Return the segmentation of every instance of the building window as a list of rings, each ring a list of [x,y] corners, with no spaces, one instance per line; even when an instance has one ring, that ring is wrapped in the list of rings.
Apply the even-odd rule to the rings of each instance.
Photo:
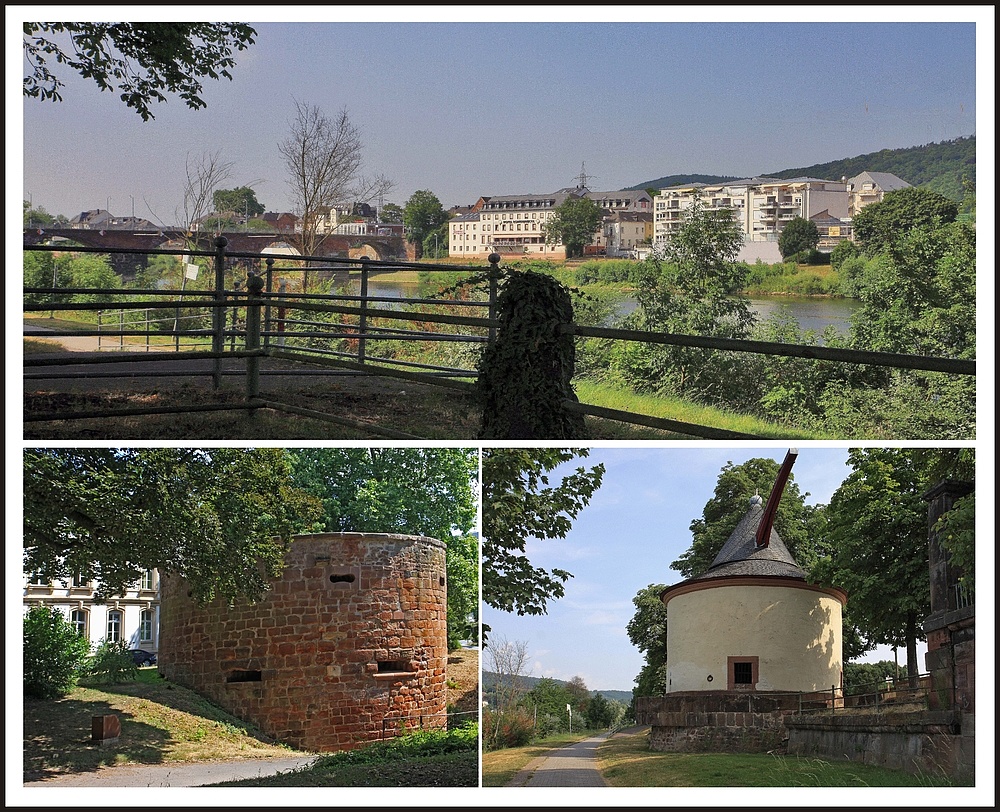
[[[140,635],[140,640],[146,642],[151,642],[153,638],[152,633],[152,611],[147,609],[141,611],[139,627]]]
[[[728,690],[753,690],[759,680],[759,657],[728,657]]]
[[[87,637],[87,624],[88,616],[86,611],[77,608],[70,613],[70,621],[80,636]]]
[[[122,638],[122,612],[118,610],[113,610],[108,612],[107,621],[107,631],[106,638],[107,642],[119,642]]]
[[[153,571],[149,569],[144,571],[140,583],[140,588],[144,590],[150,590],[154,589]]]
[[[34,572],[29,577],[29,584],[35,586],[48,586],[49,583],[43,576],[40,572]]]
[[[89,581],[86,576],[81,573],[77,573],[74,577],[71,585],[75,588],[85,588],[89,586]]]

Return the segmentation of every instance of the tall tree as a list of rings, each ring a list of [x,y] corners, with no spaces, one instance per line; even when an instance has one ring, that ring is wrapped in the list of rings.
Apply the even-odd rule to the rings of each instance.
[[[408,240],[415,245],[422,251],[424,240],[447,222],[448,216],[437,196],[429,190],[417,190],[407,200],[403,209],[403,220]]]
[[[666,608],[659,595],[666,587],[662,584],[651,584],[638,592],[633,601],[636,611],[626,628],[630,641],[643,655],[645,662],[639,674],[634,679],[636,686],[633,690],[633,697],[664,695],[666,688]]]
[[[595,233],[601,223],[602,215],[600,207],[590,198],[570,196],[555,209],[553,216],[545,223],[544,230],[546,241],[552,244],[561,243],[565,245],[567,258],[583,255],[584,247],[594,241]]]
[[[212,196],[213,205],[216,212],[225,213],[232,213],[243,216],[246,221],[259,217],[265,213],[265,207],[257,199],[255,192],[251,184],[230,189],[215,189]]]
[[[321,500],[324,511],[311,529],[330,532],[352,531],[425,535],[445,542],[448,580],[448,636],[450,648],[457,648],[461,640],[477,637],[478,625],[468,619],[479,615],[479,549],[474,533],[477,518],[479,455],[476,449],[448,448],[369,448],[299,449],[291,451],[293,480],[299,488]]]
[[[149,568],[185,577],[196,600],[258,598],[283,565],[287,539],[310,522],[319,505],[293,486],[286,452],[278,449],[170,449],[49,448],[24,450],[23,568],[49,580],[73,578],[78,573],[98,582],[97,597],[104,599],[121,594]]]
[[[52,66],[64,65],[84,78],[93,79],[102,90],[118,92],[122,101],[147,121],[154,118],[150,105],[168,100],[164,92],[177,94],[192,109],[205,108],[201,77],[233,79],[230,71],[235,65],[234,53],[254,44],[257,31],[245,23],[120,22],[110,23],[83,22],[59,23],[25,22],[23,26],[23,51],[29,70],[23,81],[23,96],[43,100],[61,101],[64,84]]]
[[[536,615],[545,613],[548,600],[564,596],[564,584],[572,575],[564,569],[554,568],[550,571],[532,565],[525,553],[526,545],[530,539],[546,540],[567,537],[573,522],[600,486],[604,471],[603,463],[588,470],[582,466],[565,474],[557,484],[550,485],[550,473],[560,465],[589,455],[588,449],[528,448],[485,448],[482,453],[483,523],[482,556],[483,603],[501,611]]]
[[[846,588],[851,618],[864,632],[869,642],[906,648],[907,670],[914,678],[919,672],[915,643],[922,638],[920,622],[929,611],[927,505],[922,496],[928,483],[920,465],[911,449],[851,449],[849,463],[853,471],[835,492],[827,509],[829,546],[825,556],[818,561],[811,573],[824,583]]]
[[[288,173],[287,181],[296,202],[296,212],[301,218],[301,248],[304,256],[314,256],[327,235],[321,230],[319,218],[329,208],[339,203],[368,202],[382,196],[392,189],[393,183],[383,175],[362,175],[363,147],[359,131],[351,122],[347,110],[343,108],[332,120],[319,107],[295,100],[295,117],[290,122],[290,134],[278,147]],[[303,276],[303,289],[308,289],[308,269]]]
[[[622,324],[627,329],[740,339],[749,337],[756,317],[747,299],[738,294],[746,284],[748,265],[735,262],[744,239],[741,228],[728,209],[706,209],[699,198],[695,198],[681,225],[664,246],[661,259],[655,255],[641,265],[636,298],[638,307]],[[691,397],[710,403],[727,403],[738,394],[742,360],[731,353],[676,346],[648,346],[630,342],[615,351],[612,357],[612,368],[629,385],[640,390]]]
[[[815,249],[819,241],[819,234],[818,227],[815,222],[801,217],[795,217],[784,226],[779,236],[778,245],[782,258],[786,259],[802,252]]]
[[[379,218],[380,222],[390,224],[403,224],[403,209],[398,204],[392,203],[385,203],[379,212]]]
[[[887,250],[909,231],[921,227],[935,227],[955,222],[958,212],[958,204],[938,193],[919,187],[911,187],[888,192],[880,202],[869,204],[854,216],[852,223],[854,237],[867,256],[872,256]]]
[[[701,516],[691,521],[692,545],[670,566],[685,578],[699,577],[707,570],[748,509],[751,497],[759,495],[766,501],[775,482],[780,466],[778,462],[769,458],[753,458],[739,465],[728,462],[721,471],[712,497],[705,505]],[[814,512],[805,505],[804,500],[808,494],[802,494],[794,478],[794,471],[789,477],[780,500],[774,526],[784,543],[803,569],[808,569],[815,556],[810,540],[809,524]]]
[[[183,227],[189,231],[189,247],[197,248],[197,236],[193,233],[201,230],[202,221],[213,211],[213,202],[214,194],[219,185],[227,181],[233,168],[233,163],[222,159],[220,150],[213,153],[206,152],[196,157],[189,154],[186,157],[182,207]]]

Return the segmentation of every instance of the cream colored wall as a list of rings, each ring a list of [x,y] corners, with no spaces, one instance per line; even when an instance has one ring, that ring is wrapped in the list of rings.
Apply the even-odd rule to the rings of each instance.
[[[722,585],[673,596],[667,603],[667,692],[727,690],[728,656],[759,657],[759,680],[756,690],[795,691],[825,690],[840,683],[842,664],[842,605],[835,597],[817,591],[782,586]]]

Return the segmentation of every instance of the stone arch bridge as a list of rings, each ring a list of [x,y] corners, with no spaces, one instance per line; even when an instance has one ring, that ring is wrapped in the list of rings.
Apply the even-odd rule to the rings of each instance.
[[[191,239],[191,234],[183,229],[135,230],[112,229],[100,230],[49,227],[24,229],[24,245],[34,245],[57,238],[71,240],[89,248],[106,249],[119,251],[110,258],[115,271],[125,278],[133,276],[137,266],[145,267],[151,250],[173,248]],[[362,236],[328,235],[313,256],[357,259],[364,256],[374,260],[412,259],[408,244],[399,236]],[[299,234],[285,232],[240,232],[205,233],[196,234],[198,250],[215,251],[214,240],[218,235],[227,238],[227,254],[259,254],[266,249],[280,244],[290,245],[299,251]]]

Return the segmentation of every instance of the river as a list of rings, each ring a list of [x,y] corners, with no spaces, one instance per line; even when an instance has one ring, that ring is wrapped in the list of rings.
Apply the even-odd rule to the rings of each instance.
[[[785,310],[796,320],[801,330],[813,330],[819,335],[831,324],[841,333],[846,335],[849,330],[851,316],[860,305],[856,300],[843,298],[789,296],[753,297],[748,300],[761,320]],[[376,278],[369,281],[369,295],[377,297],[408,298],[418,298],[425,297],[435,290],[436,286],[413,282],[398,282],[380,281]],[[635,299],[624,296],[617,310],[617,315],[625,315],[636,307]],[[357,283],[351,283],[351,292],[357,294],[359,288]]]

